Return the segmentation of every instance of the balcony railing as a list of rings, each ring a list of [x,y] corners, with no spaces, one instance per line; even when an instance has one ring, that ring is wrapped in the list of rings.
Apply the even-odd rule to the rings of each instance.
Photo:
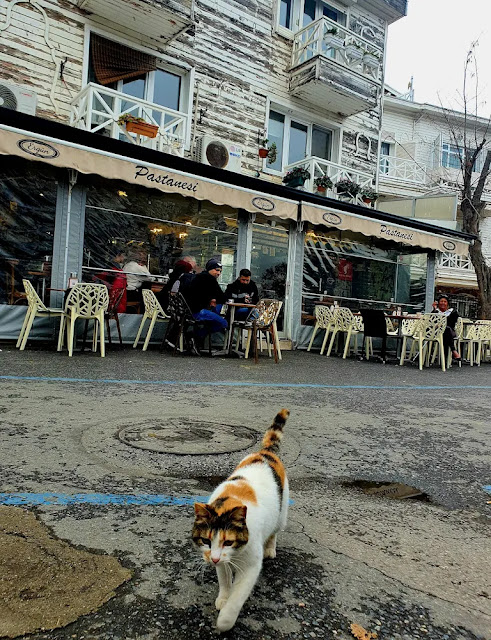
[[[380,180],[384,181],[386,180],[422,184],[427,183],[427,173],[426,166],[409,159],[401,158],[393,156],[382,155],[380,158]]]
[[[84,130],[105,135],[109,137],[120,139],[168,153],[182,156],[189,129],[190,118],[188,114],[163,107],[90,82],[74,99],[71,104],[70,125]],[[118,119],[122,114],[127,114],[144,119],[148,123],[158,126],[157,136],[153,139],[129,133],[124,125],[118,125]]]
[[[326,17],[311,23],[296,33],[294,38],[292,58],[292,69],[317,56],[321,56],[335,61],[347,69],[356,72],[380,85],[382,77],[382,65],[383,53],[381,49],[363,37],[354,33],[348,29]],[[369,28],[365,28],[364,34],[369,36],[373,33]]]
[[[316,192],[317,188],[314,182],[315,178],[324,176],[328,176],[333,184],[333,188],[327,190],[326,195],[328,197],[339,199],[335,186],[338,181],[344,179],[348,179],[360,185],[360,187],[372,187],[373,181],[373,176],[367,173],[358,171],[317,157],[308,157],[303,160],[288,165],[285,169],[287,172],[296,167],[306,168],[310,174],[310,179],[305,182],[304,189],[310,192]],[[358,195],[350,201],[360,205],[367,206],[363,201],[360,195]]]
[[[465,256],[452,253],[441,253],[438,263],[438,267],[444,268],[459,269],[467,270],[473,272],[474,272],[474,268],[472,264],[471,260],[469,256]]]

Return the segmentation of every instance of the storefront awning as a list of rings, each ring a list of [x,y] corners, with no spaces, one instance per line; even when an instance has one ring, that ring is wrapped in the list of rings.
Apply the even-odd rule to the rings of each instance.
[[[437,233],[426,231],[392,223],[362,215],[346,212],[328,207],[322,207],[310,204],[302,203],[302,220],[317,225],[360,233],[364,235],[393,241],[416,247],[460,254],[467,255],[469,243],[463,240]],[[367,208],[367,214],[371,211]]]
[[[39,135],[32,136],[29,132],[0,124],[0,154],[20,156],[28,160],[45,162],[61,168],[73,169],[85,174],[96,174],[109,179],[120,180],[169,193],[178,193],[183,196],[212,202],[218,205],[224,205],[254,213],[261,213],[284,219],[297,220],[298,202],[233,185],[138,160],[134,160],[104,151],[61,140]]]

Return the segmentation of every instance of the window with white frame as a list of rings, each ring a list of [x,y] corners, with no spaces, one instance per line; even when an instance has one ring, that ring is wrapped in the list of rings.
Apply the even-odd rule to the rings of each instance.
[[[129,76],[116,79],[111,82],[101,82],[107,87],[132,97],[150,102],[161,107],[177,111],[187,111],[189,92],[189,75],[186,71],[166,65],[156,57],[134,50],[134,57],[137,62],[131,60],[131,48],[91,33],[91,44],[89,52],[88,82],[94,82],[100,84],[99,80],[101,65],[107,65],[107,77],[112,72],[117,76]],[[111,55],[104,51],[99,60],[95,59],[92,43],[94,39],[106,46],[110,52],[112,46],[115,50]],[[129,62],[127,71],[123,61],[114,69],[114,57],[117,53],[118,46],[123,51],[123,57]],[[141,59],[142,72],[138,74],[138,59]],[[129,104],[122,101],[121,106],[121,111],[125,110]],[[155,111],[154,116],[158,122],[159,114]],[[145,65],[153,67],[148,71],[144,69]]]
[[[279,26],[294,31],[301,29],[314,21],[319,19],[324,16],[344,26],[347,26],[347,15],[346,11],[339,7],[333,1],[325,2],[322,0],[280,0],[279,4],[278,19]]]
[[[446,168],[457,169],[461,169],[461,158],[463,158],[464,150],[463,148],[449,143],[443,142],[442,145],[441,166]],[[474,172],[479,172],[482,168],[482,154],[479,154],[474,164],[473,169]],[[474,149],[470,149],[470,154],[474,153]]]
[[[270,144],[275,142],[277,150],[277,160],[272,164],[268,164],[268,168],[279,172],[283,171],[286,166],[311,156],[330,161],[333,154],[333,147],[334,131],[316,124],[307,122],[285,114],[277,109],[270,110],[267,136]]]
[[[391,151],[391,144],[388,142],[382,142],[380,150],[380,169],[381,173],[385,174],[389,174],[389,167]]]

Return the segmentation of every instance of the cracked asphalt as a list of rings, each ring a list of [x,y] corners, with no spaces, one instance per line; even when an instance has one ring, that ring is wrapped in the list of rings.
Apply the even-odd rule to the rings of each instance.
[[[5,345],[0,354],[0,492],[148,494],[183,496],[206,495],[254,445],[239,451],[217,454],[204,442],[202,455],[180,455],[130,447],[117,437],[120,429],[142,424],[201,421],[251,429],[258,440],[280,407],[291,409],[281,450],[290,479],[292,504],[287,530],[280,535],[277,559],[265,561],[262,575],[235,628],[223,637],[257,640],[350,639],[349,624],[357,622],[383,640],[403,639],[468,640],[491,638],[491,546],[489,542],[489,498],[482,486],[491,484],[489,440],[491,366],[453,368],[444,374],[437,367],[421,372],[414,367],[321,357],[317,353],[289,352],[278,366],[264,356],[257,365],[241,360],[175,357],[153,350],[111,349],[104,360],[92,353],[68,355],[34,348],[21,353]],[[118,589],[115,596],[98,610],[65,627],[29,635],[29,639],[133,640],[214,638],[216,579],[211,570],[203,568],[189,538],[194,511],[190,505],[125,505],[73,504],[30,507],[55,535],[78,548],[111,554],[134,573],[132,579]],[[428,499],[391,500],[372,497],[349,485],[354,480],[401,482],[422,489]]]

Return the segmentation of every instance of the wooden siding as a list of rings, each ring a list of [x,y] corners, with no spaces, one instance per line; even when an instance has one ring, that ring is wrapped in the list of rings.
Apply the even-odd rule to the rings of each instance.
[[[276,33],[273,0],[198,0],[196,4],[197,23],[194,35],[183,34],[166,46],[153,40],[147,36],[108,22],[99,16],[81,11],[67,0],[38,0],[47,12],[50,24],[50,35],[60,60],[67,60],[63,80],[56,78],[55,94],[57,114],[49,98],[54,69],[50,51],[43,39],[44,25],[42,15],[25,4],[15,6],[11,25],[2,34],[3,45],[0,49],[0,77],[9,82],[28,86],[38,93],[39,106],[38,115],[68,121],[70,102],[83,86],[82,69],[85,34],[84,30],[87,25],[106,34],[162,54],[168,59],[195,67],[194,103],[199,86],[199,104],[193,110],[193,119],[199,110],[203,110],[202,123],[194,123],[196,136],[208,134],[243,145],[243,171],[252,174],[261,168],[257,153],[259,131],[263,131],[267,123],[267,101],[282,105],[294,115],[297,111],[314,123],[328,127],[341,128],[341,148],[339,156],[343,164],[362,171],[375,172],[379,119],[378,103],[371,109],[345,119],[323,107],[292,96],[289,91],[289,74],[293,41]],[[383,48],[386,22],[358,6],[351,6],[349,16],[350,28]],[[0,26],[5,24],[8,0],[0,0]]]

